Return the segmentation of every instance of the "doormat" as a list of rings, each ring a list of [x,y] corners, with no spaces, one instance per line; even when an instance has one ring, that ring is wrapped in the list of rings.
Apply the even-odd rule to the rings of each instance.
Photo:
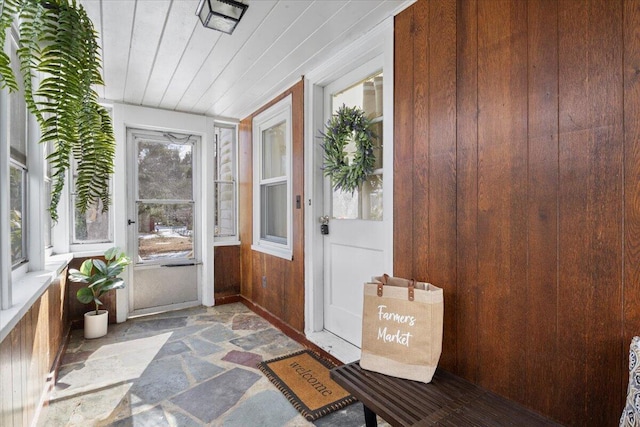
[[[258,367],[266,376],[285,396],[300,413],[309,421],[313,421],[353,403],[357,400],[339,385],[330,378],[330,369],[336,367],[333,363],[320,357],[309,350],[303,350],[292,354],[259,363]]]

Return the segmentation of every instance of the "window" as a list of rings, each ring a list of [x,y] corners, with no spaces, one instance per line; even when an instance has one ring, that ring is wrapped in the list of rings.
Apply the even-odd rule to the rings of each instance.
[[[45,249],[51,248],[53,245],[52,233],[53,223],[49,210],[52,188],[52,181],[51,176],[52,172],[52,168],[50,163],[46,157],[52,152],[52,143],[48,142],[46,145],[44,168],[44,176],[45,212],[43,213],[44,223],[44,227],[43,231],[44,235],[44,245]]]
[[[20,87],[19,91],[8,94],[8,110],[9,120],[8,135],[10,150],[10,162],[9,166],[10,180],[10,203],[9,208],[11,266],[16,267],[27,261],[27,184],[28,180],[27,157],[28,153],[27,146],[27,110],[18,66],[19,62],[17,54],[17,42],[12,38],[11,49],[11,56],[12,66]]]
[[[288,259],[292,258],[292,227],[291,146],[291,95],[260,114],[253,119],[254,189],[254,240],[253,249]]]
[[[71,206],[69,211],[73,213],[71,228],[71,244],[81,244],[104,243],[112,241],[112,233],[111,216],[109,210],[103,211],[103,203],[99,200],[94,201],[87,209],[85,213],[81,213],[75,206],[76,199],[75,194],[72,192],[70,199]],[[77,174],[75,161],[72,166],[72,190],[76,187]]]
[[[72,243],[77,244],[98,243],[111,241],[110,219],[109,210],[103,212],[103,206],[102,202],[98,200],[92,203],[87,209],[85,213],[81,213],[75,206],[75,194],[72,194],[71,201],[74,214],[72,221],[73,224],[72,229]],[[75,183],[76,175],[74,174],[73,179],[75,188]]]
[[[214,234],[216,242],[225,240],[229,241],[233,241],[237,240],[237,226],[236,203],[237,198],[236,169],[236,129],[235,125],[223,124],[216,123],[214,127],[215,148],[214,181],[214,202],[215,206],[214,219]]]

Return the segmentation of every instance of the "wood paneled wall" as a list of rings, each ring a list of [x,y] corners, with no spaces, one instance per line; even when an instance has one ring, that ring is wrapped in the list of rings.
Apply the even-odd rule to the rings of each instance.
[[[66,269],[61,275],[34,304],[5,339],[0,344],[0,426],[31,426],[38,409],[46,386],[51,385],[48,381],[50,370],[68,332],[66,314],[64,307],[66,291]]]
[[[632,336],[640,334],[640,2],[632,0],[420,0],[395,18],[394,274],[429,281],[445,289],[445,331],[441,366],[568,425],[617,425],[626,395],[628,346]]]
[[[243,297],[266,310],[296,330],[304,332],[304,202],[298,210],[293,202],[293,260],[291,261],[251,250],[253,236],[252,199],[253,195],[252,178],[253,173],[252,158],[252,123],[253,117],[290,94],[292,95],[292,138],[293,172],[292,179],[294,199],[297,194],[303,199],[304,189],[304,83],[300,82],[265,106],[240,122],[239,131],[239,224],[241,247],[241,293]],[[263,275],[267,281],[266,288],[261,287]]]
[[[223,299],[226,297],[240,295],[240,246],[215,246],[214,251],[214,299]]]

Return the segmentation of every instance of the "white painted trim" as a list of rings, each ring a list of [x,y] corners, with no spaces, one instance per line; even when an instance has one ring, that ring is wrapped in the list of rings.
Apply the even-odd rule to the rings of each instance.
[[[114,239],[113,245],[126,249],[127,253],[132,253],[135,242],[129,241],[127,226],[128,212],[126,208],[128,190],[127,186],[128,160],[126,151],[127,141],[127,128],[147,129],[189,134],[200,136],[201,142],[198,170],[201,175],[201,182],[197,193],[201,200],[200,206],[197,210],[197,220],[202,231],[201,236],[197,241],[199,256],[199,288],[198,293],[201,304],[209,306],[213,305],[214,274],[213,257],[214,246],[213,241],[213,220],[211,215],[213,187],[212,171],[213,157],[213,118],[204,116],[119,103],[113,103],[113,122],[116,141],[115,172],[113,179],[114,223],[113,235]],[[117,322],[123,322],[128,318],[130,310],[129,297],[130,287],[117,290]],[[133,276],[132,268],[128,268],[126,280],[131,283]]]
[[[200,299],[202,304],[209,307],[214,305],[214,289],[215,285],[214,280],[214,247],[215,243],[214,234],[214,216],[211,214],[214,210],[214,156],[215,152],[214,141],[214,119],[207,116],[205,126],[205,133],[201,139],[201,158],[200,162],[201,178],[200,186],[201,192],[200,214],[201,242],[201,247],[200,251],[202,263],[199,281],[200,285]]]
[[[293,217],[292,213],[293,203],[293,194],[292,175],[293,171],[292,146],[292,94],[288,96],[254,117],[252,122],[253,154],[253,238],[251,249],[289,260],[293,259]],[[260,238],[261,232],[261,184],[268,183],[270,180],[261,180],[262,154],[262,146],[261,142],[262,130],[278,124],[283,119],[285,120],[286,152],[287,163],[286,168],[287,207],[287,240],[286,244],[269,241]],[[281,178],[273,181],[280,182]]]
[[[313,84],[311,80],[305,78],[305,106],[305,148],[304,152],[305,162],[305,200],[307,204],[305,212],[305,334],[321,331],[324,325],[323,308],[324,291],[322,286],[323,278],[322,258],[323,254],[323,242],[320,227],[319,217],[323,214],[323,192],[324,180],[321,175],[316,172],[322,168],[323,158],[323,151],[320,145],[317,130],[323,128],[324,122],[322,113],[324,104],[323,89],[320,85]]]
[[[239,121],[217,120],[214,121],[214,126],[232,126],[235,128],[233,162],[233,176],[235,185],[234,204],[234,224],[235,234],[228,236],[222,236],[216,237],[214,233],[214,246],[225,246],[238,245],[240,244],[239,235],[239,198],[239,178],[238,174],[239,168]],[[218,149],[217,146],[212,154],[212,162],[216,162],[215,154]],[[209,212],[213,212],[216,208],[215,204],[215,200],[213,200],[213,204]],[[215,187],[215,175],[212,170],[212,183]],[[214,227],[213,232],[215,232],[215,220],[211,220],[214,222],[213,227]],[[215,144],[215,131],[212,140]],[[214,188],[212,188],[212,194],[214,194]],[[213,163],[211,163],[213,169]]]
[[[318,139],[318,130],[324,127],[323,112],[324,106],[323,87],[344,75],[377,57],[382,56],[384,77],[383,107],[385,120],[384,127],[384,174],[383,189],[385,244],[385,257],[383,270],[393,275],[393,107],[393,79],[394,17],[389,17],[371,31],[306,76],[305,83],[305,147],[312,147],[305,149],[305,199],[310,206],[305,212],[305,334],[309,336],[323,329],[323,254],[322,237],[319,230],[318,217],[323,214],[323,178],[321,170],[323,154]]]
[[[241,244],[242,243],[238,240],[225,240],[223,241],[215,241],[214,245],[215,247],[234,246],[240,246]]]
[[[10,194],[9,190],[10,174],[10,146],[8,138],[8,108],[9,104],[8,99],[8,89],[3,89],[0,93],[0,182],[3,186],[0,192],[0,311],[9,309],[12,305],[11,258],[10,235]],[[6,37],[4,51],[9,52],[11,37]]]
[[[35,117],[31,114],[27,112],[27,135],[28,151],[27,166],[28,170],[27,221],[28,224],[27,245],[29,265],[29,270],[34,271],[43,270],[45,266],[44,239],[46,221],[43,221],[43,217],[47,208],[45,201],[45,186],[44,177],[45,165],[43,145],[39,143],[40,135],[40,131],[38,123]]]
[[[58,277],[73,257],[70,253],[63,255],[57,255],[48,259],[42,270],[29,272],[15,282],[14,302],[8,309],[2,310],[0,317],[0,342],[3,341],[36,301]]]
[[[128,317],[133,318],[146,316],[165,312],[172,311],[180,310],[188,308],[195,307],[200,305],[200,301],[190,301],[181,303],[142,309],[137,310]]]
[[[393,276],[394,240],[393,230],[394,218],[393,214],[394,210],[394,156],[394,77],[394,18],[389,18],[385,23],[384,54],[384,75],[383,98],[383,110],[385,119],[384,123],[383,134],[384,145],[383,148],[383,155],[385,160],[383,190],[383,204],[386,208],[384,212],[385,246],[390,249],[384,252],[386,256],[384,268],[382,270]]]

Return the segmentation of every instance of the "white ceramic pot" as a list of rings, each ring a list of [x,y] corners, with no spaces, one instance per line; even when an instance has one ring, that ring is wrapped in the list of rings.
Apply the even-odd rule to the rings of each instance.
[[[108,310],[99,310],[99,314],[96,315],[95,309],[84,314],[84,337],[87,339],[98,338],[103,336],[107,334],[108,322]]]

